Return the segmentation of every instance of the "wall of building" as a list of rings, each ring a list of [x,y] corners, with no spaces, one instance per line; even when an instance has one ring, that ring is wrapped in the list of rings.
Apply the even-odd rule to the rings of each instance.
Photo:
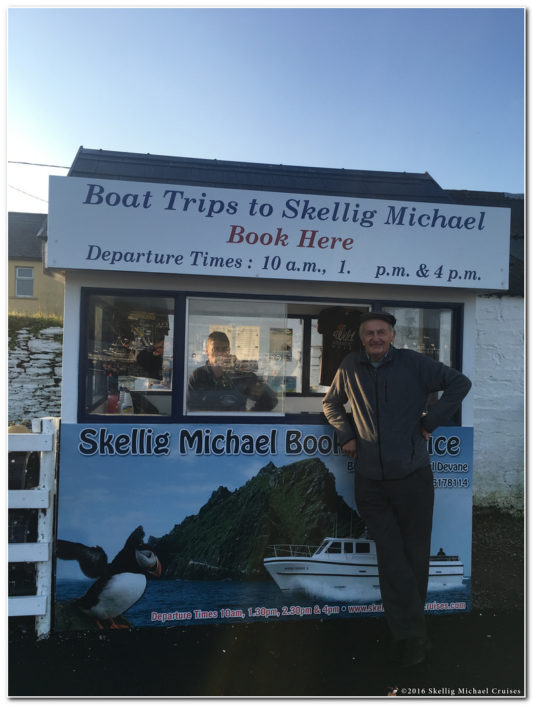
[[[43,314],[63,316],[64,306],[64,282],[44,273],[41,260],[10,259],[8,270],[8,306],[9,312],[28,314],[42,313]],[[16,297],[16,267],[33,267],[34,287],[34,297]]]
[[[521,297],[478,296],[476,302],[475,372],[473,377],[474,413],[474,502],[480,505],[494,505],[515,512],[523,509],[524,460],[524,301]]]

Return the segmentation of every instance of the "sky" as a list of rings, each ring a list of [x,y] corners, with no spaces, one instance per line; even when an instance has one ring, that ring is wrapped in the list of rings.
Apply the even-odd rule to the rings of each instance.
[[[385,9],[339,8],[67,8],[11,7],[7,13],[6,201],[8,211],[47,212],[48,174],[65,175],[80,147],[198,158],[351,169],[429,173],[442,188],[522,193],[524,189],[524,13],[522,9],[470,8]],[[184,511],[197,512],[215,487],[208,477],[192,502],[184,497]],[[158,523],[144,528],[155,535],[168,531],[180,517],[157,513]],[[259,468],[234,466],[235,476],[227,485],[234,490]],[[145,501],[159,507],[158,487],[169,490],[172,470],[169,464],[168,484],[155,483]],[[99,483],[87,474],[83,481],[94,488]],[[93,498],[88,491],[76,495],[84,501]],[[111,555],[118,547],[105,544]],[[172,493],[184,492],[182,487],[172,487]]]
[[[487,8],[379,8],[214,8],[10,8],[7,14],[7,82],[6,197],[8,211],[47,212],[48,174],[65,175],[80,147],[198,158],[351,169],[429,173],[442,188],[524,193],[524,10]]]

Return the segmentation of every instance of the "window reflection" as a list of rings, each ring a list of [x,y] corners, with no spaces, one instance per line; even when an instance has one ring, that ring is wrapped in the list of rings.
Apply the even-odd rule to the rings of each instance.
[[[285,305],[274,302],[231,301],[218,299],[191,299],[188,303],[188,353],[186,407],[187,412],[229,413],[268,412],[283,413],[285,391],[294,384],[285,373],[285,365],[294,358],[294,339],[292,329],[287,328]]]
[[[303,363],[303,334],[304,322],[302,318],[290,317],[287,321],[287,334],[291,341],[291,354],[285,358],[285,392],[288,394],[302,393]]]
[[[83,413],[90,415],[150,414],[164,417],[184,413],[234,414],[262,413],[283,414],[312,414],[321,412],[321,395],[327,391],[327,374],[331,377],[343,356],[359,342],[357,321],[366,306],[259,300],[190,297],[185,305],[186,331],[180,331],[178,374],[184,390],[181,409],[172,411],[175,299],[173,295],[102,294],[92,291],[86,293],[86,338],[82,348],[86,357]],[[397,318],[395,347],[417,350],[451,366],[454,360],[453,309],[389,306],[383,308]]]
[[[384,310],[394,315],[397,320],[395,328],[396,332],[395,347],[415,350],[449,366],[453,366],[452,335],[452,311],[448,309],[393,307],[385,307]],[[427,404],[430,406],[435,403],[443,392],[435,392],[428,395]]]
[[[427,355],[447,365],[452,367],[452,311],[448,309],[393,307],[384,307],[384,311],[391,313],[396,317],[397,321],[395,328],[396,332],[395,347],[412,349]]]
[[[323,359],[324,347],[323,334],[318,332],[318,318],[313,318],[311,322],[311,339],[310,362],[310,382],[309,386],[311,392],[325,394],[330,387],[320,384],[321,370],[323,366]]]

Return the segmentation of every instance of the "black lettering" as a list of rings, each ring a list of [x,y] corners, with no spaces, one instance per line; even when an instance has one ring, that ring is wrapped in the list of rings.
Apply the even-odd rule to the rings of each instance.
[[[84,455],[94,455],[97,451],[98,447],[98,443],[92,437],[97,435],[97,430],[92,428],[89,428],[81,430],[80,437],[81,442],[78,449]]]
[[[242,454],[250,454],[250,455],[254,453],[254,441],[252,435],[245,434],[242,438],[241,449]]]
[[[112,433],[108,434],[106,428],[101,428],[99,436],[99,455],[115,455],[115,450],[112,444],[114,437]]]
[[[299,454],[302,452],[301,435],[301,431],[297,430],[287,430],[286,433],[285,446],[285,450],[286,454],[291,455]]]
[[[389,213],[385,224],[403,225],[403,220],[405,216],[407,210],[407,206],[404,206],[398,209],[399,211],[397,215],[395,206],[389,206]]]
[[[87,256],[86,259],[90,260],[94,260],[98,259],[101,255],[101,248],[97,245],[90,245],[89,247],[89,251]],[[93,256],[93,249],[97,250],[95,256]]]
[[[168,195],[170,195],[169,201],[165,209],[168,210],[176,210],[174,206],[175,200],[178,195],[182,198],[184,197],[183,191],[171,190],[166,190],[163,195],[164,199]]]
[[[186,443],[191,450],[195,445],[194,452],[197,454],[202,454],[202,430],[198,429],[192,433],[186,429],[181,429],[180,435],[179,450],[180,454],[187,454]]]
[[[447,448],[449,455],[454,456],[459,454],[461,450],[460,443],[460,438],[456,436],[451,436],[448,441]]]
[[[130,438],[128,434],[121,434],[116,437],[114,444],[114,449],[118,455],[127,455],[130,450]]]
[[[96,205],[100,205],[103,201],[103,196],[101,195],[104,191],[103,185],[95,184],[88,184],[89,188],[86,198],[83,202],[85,204]],[[97,200],[92,200],[94,196]]]
[[[288,199],[286,202],[286,208],[291,214],[287,214],[285,209],[282,213],[282,217],[291,219],[297,217],[298,213],[299,200],[295,199]]]

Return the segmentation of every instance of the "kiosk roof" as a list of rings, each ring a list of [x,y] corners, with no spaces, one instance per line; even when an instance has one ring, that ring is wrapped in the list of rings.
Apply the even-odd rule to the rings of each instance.
[[[69,176],[116,179],[135,181],[167,183],[286,192],[330,194],[352,197],[389,199],[411,201],[450,202],[450,197],[428,173],[391,172],[280,165],[167,156],[91,149],[80,147],[69,172]]]

